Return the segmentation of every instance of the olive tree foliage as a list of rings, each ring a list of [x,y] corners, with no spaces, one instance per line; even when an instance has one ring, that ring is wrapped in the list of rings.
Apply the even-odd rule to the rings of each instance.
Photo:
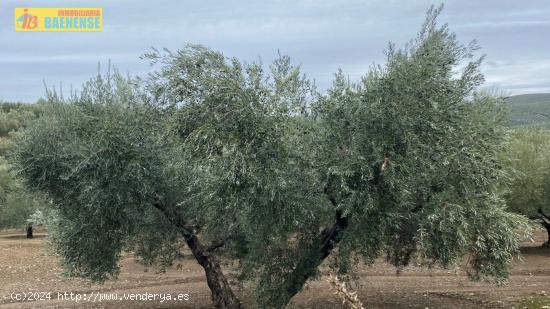
[[[438,28],[435,18],[440,10],[432,9],[417,38],[399,51],[392,45],[387,49],[387,66],[374,68],[357,84],[347,82],[341,74],[327,96],[321,99],[315,109],[324,129],[324,141],[319,144],[329,148],[319,152],[328,154],[326,164],[329,189],[336,201],[336,205],[349,217],[351,224],[340,245],[340,252],[360,252],[367,261],[371,261],[382,251],[392,263],[398,266],[406,266],[414,254],[429,263],[437,262],[447,267],[470,250],[472,254],[472,276],[488,275],[504,278],[508,263],[519,243],[513,229],[524,223],[521,217],[505,212],[505,202],[498,195],[498,184],[504,175],[495,157],[504,150],[503,101],[475,89],[484,82],[478,68],[483,58],[474,58],[473,54],[478,48],[475,42],[465,46],[459,43],[445,25]],[[344,255],[341,260],[346,261],[349,257]]]
[[[161,54],[155,51],[145,56],[155,62],[162,62],[162,67],[149,81],[146,88],[155,95],[152,101],[172,111],[168,126],[169,132],[180,146],[184,164],[192,166],[201,191],[182,202],[189,204],[186,209],[197,208],[194,212],[202,214],[192,221],[193,225],[200,226],[204,236],[211,241],[223,240],[228,242],[226,249],[232,248],[228,243],[235,244],[235,255],[240,256],[247,251],[252,255],[262,252],[267,243],[285,242],[298,231],[311,232],[317,217],[323,213],[322,201],[316,194],[318,187],[315,171],[304,168],[306,163],[295,145],[299,141],[292,141],[295,130],[303,120],[297,117],[307,104],[312,86],[299,72],[298,68],[291,66],[289,57],[282,56],[272,65],[268,75],[259,63],[243,64],[235,59],[227,59],[221,54],[200,46],[192,45],[176,53]],[[263,220],[269,220],[269,224],[260,224]]]
[[[148,264],[165,265],[164,261],[172,260],[176,253],[178,243],[175,238],[175,231],[151,205],[156,191],[169,190],[171,178],[166,176],[164,158],[170,156],[159,140],[159,126],[158,115],[144,104],[135,82],[116,73],[103,76],[99,75],[84,85],[82,92],[67,99],[62,98],[53,91],[49,91],[44,115],[17,137],[15,150],[13,156],[19,167],[19,172],[29,188],[43,192],[52,200],[54,218],[51,222],[50,238],[55,252],[61,256],[69,274],[81,276],[100,281],[116,275],[118,271],[117,263],[123,250],[135,250],[139,259]]]
[[[268,69],[260,62],[244,63],[199,45],[190,45],[176,52],[152,50],[144,56],[157,69],[142,83],[119,76],[99,76],[86,85],[82,93],[64,101],[50,92],[48,113],[20,137],[14,156],[28,185],[46,193],[55,201],[59,227],[54,238],[55,247],[72,274],[102,280],[118,274],[117,262],[123,250],[134,250],[145,263],[168,265],[177,257],[181,235],[204,270],[218,308],[239,308],[216,259],[233,262],[236,278],[254,283],[259,308],[282,308],[314,276],[327,257],[341,274],[350,274],[359,260],[369,263],[382,254],[397,267],[405,267],[414,257],[429,265],[449,266],[469,252],[472,278],[490,277],[504,281],[511,257],[517,252],[520,236],[516,232],[526,225],[522,216],[508,213],[497,189],[504,174],[494,157],[504,148],[502,100],[476,90],[484,79],[478,70],[482,59],[473,59],[477,44],[461,45],[446,27],[435,23],[440,9],[431,9],[418,37],[401,50],[390,45],[385,66],[374,67],[358,82],[348,81],[342,73],[336,75],[333,87],[325,94],[316,93],[314,86],[286,56],[280,56]]]

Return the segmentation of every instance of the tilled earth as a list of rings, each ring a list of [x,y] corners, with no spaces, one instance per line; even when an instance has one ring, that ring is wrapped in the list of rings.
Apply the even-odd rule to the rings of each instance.
[[[213,308],[202,268],[191,258],[185,257],[172,268],[161,274],[137,264],[130,255],[121,260],[121,272],[117,281],[109,281],[102,285],[92,284],[80,279],[69,279],[63,276],[56,258],[45,253],[43,234],[38,234],[35,239],[27,240],[21,232],[1,232],[0,237],[0,308],[194,308]],[[356,280],[351,285],[367,308],[526,308],[530,302],[536,300],[536,305],[528,308],[550,308],[550,249],[538,247],[544,241],[545,233],[538,231],[534,243],[526,243],[522,249],[523,259],[514,261],[509,284],[501,287],[485,283],[469,281],[464,271],[459,267],[452,270],[422,268],[415,266],[408,267],[397,274],[395,268],[381,260],[368,267],[360,267]],[[328,282],[323,277],[310,283],[293,301],[289,308],[343,308],[340,299],[335,295]],[[167,301],[122,299],[130,294],[170,294],[174,298],[178,294],[188,294],[187,299]],[[243,302],[245,308],[252,307],[253,287],[236,287],[235,291]],[[14,301],[11,297],[18,297],[27,292],[45,292],[37,295],[43,300]],[[75,293],[73,300],[58,298],[59,293]],[[98,300],[99,295],[117,295],[117,300]],[[82,297],[96,298],[76,301],[76,292]],[[45,299],[48,292],[51,299]]]

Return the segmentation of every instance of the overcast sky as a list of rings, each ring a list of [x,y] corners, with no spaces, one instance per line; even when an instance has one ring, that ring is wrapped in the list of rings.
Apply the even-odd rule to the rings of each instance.
[[[152,47],[177,49],[188,43],[200,43],[221,51],[227,56],[234,56],[242,60],[251,61],[261,57],[264,63],[270,62],[280,51],[291,56],[294,62],[300,64],[307,75],[315,79],[320,89],[325,89],[330,85],[334,73],[340,68],[353,79],[359,79],[372,63],[383,64],[383,51],[391,40],[401,46],[415,35],[424,18],[426,9],[437,2],[421,0],[344,0],[226,1],[214,0],[210,1],[158,0],[153,1],[123,0],[98,1],[88,0],[35,0],[31,1],[1,0],[0,5],[0,100],[33,102],[44,94],[43,80],[50,85],[59,85],[60,81],[67,90],[71,84],[75,89],[85,80],[96,73],[98,62],[105,63],[109,60],[121,71],[144,76],[150,67],[138,57]],[[487,87],[496,87],[510,94],[550,92],[550,0],[457,0],[445,2],[445,9],[439,21],[448,23],[461,41],[466,42],[476,38],[482,47],[481,54],[488,55],[483,67]],[[104,14],[103,32],[61,33],[36,32],[30,33],[14,32],[13,8],[26,7],[102,7]]]

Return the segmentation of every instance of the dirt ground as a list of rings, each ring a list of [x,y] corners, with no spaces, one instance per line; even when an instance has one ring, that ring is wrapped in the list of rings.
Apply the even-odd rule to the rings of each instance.
[[[193,308],[211,308],[210,295],[202,270],[194,260],[187,258],[181,261],[179,267],[174,267],[162,275],[137,264],[130,255],[121,261],[121,272],[118,280],[99,285],[91,284],[83,280],[64,278],[55,258],[44,253],[43,234],[39,233],[35,239],[26,240],[22,232],[0,232],[0,308]],[[367,308],[550,308],[550,249],[538,247],[544,241],[545,233],[541,231],[536,234],[535,243],[526,243],[522,249],[523,261],[515,260],[508,286],[499,287],[486,283],[470,282],[461,268],[452,270],[434,269],[428,270],[413,266],[406,268],[398,275],[393,267],[380,260],[370,267],[362,267],[357,275],[359,279],[352,285]],[[309,283],[307,288],[294,298],[290,308],[343,308],[340,299],[332,292],[325,278]],[[155,300],[135,300],[127,299],[132,293],[141,295],[152,294],[169,294],[174,298],[180,296],[181,300],[161,301],[160,296]],[[235,291],[243,301],[244,307],[251,307],[251,287],[236,287]],[[38,300],[17,301],[11,300],[30,292],[44,292],[40,294],[33,294]],[[115,295],[119,299],[98,301],[102,296]],[[77,294],[90,299],[76,301]],[[58,292],[67,293],[65,300],[60,298]],[[73,300],[68,299],[73,291]],[[187,300],[183,294],[188,294]]]

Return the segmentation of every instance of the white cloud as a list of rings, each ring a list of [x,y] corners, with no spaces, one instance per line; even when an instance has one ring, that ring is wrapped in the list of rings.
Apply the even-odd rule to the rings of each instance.
[[[544,20],[505,20],[485,21],[456,25],[455,28],[491,28],[512,27],[529,27],[546,26],[550,26],[550,22],[549,18]]]
[[[506,61],[497,61],[489,66],[484,66],[482,70],[486,77],[486,86],[495,87],[509,91],[514,94],[533,93],[542,91],[547,92],[550,88],[550,75],[547,73],[550,72],[550,59],[545,59],[541,60]]]

